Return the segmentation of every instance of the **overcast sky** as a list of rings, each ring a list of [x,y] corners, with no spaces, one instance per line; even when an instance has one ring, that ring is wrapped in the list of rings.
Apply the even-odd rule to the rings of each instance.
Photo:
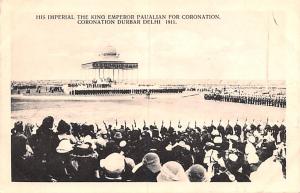
[[[154,4],[144,1],[131,1],[135,3],[124,4],[122,0],[117,4],[100,4],[104,2],[94,1],[88,5],[81,1],[71,1],[75,4],[66,4],[55,5],[45,1],[38,2],[28,1],[22,8],[12,12],[11,28],[12,54],[12,80],[63,79],[86,79],[86,74],[81,68],[80,64],[100,60],[101,49],[108,45],[114,46],[120,54],[120,59],[130,62],[139,62],[139,79],[231,79],[262,80],[266,79],[267,45],[267,33],[269,29],[269,75],[272,80],[282,80],[286,78],[285,73],[287,53],[286,54],[285,14],[280,12],[272,12],[278,25],[274,23],[271,12],[220,10],[212,8],[208,11],[198,10],[196,5],[188,5],[181,7],[170,6],[163,4]],[[126,13],[131,14],[137,13],[142,14],[202,14],[211,13],[220,15],[221,20],[201,20],[187,21],[181,20],[175,25],[80,25],[73,21],[43,21],[35,20],[35,14],[49,14],[51,9],[51,13],[62,14],[72,13],[77,14],[105,13],[116,14]]]

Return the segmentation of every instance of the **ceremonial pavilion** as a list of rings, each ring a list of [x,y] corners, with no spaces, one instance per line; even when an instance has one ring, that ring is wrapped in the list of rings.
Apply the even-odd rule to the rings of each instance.
[[[138,63],[132,63],[126,62],[119,60],[119,54],[114,47],[108,45],[100,55],[102,58],[102,60],[83,64],[81,65],[83,69],[93,69],[98,72],[98,78],[100,79],[104,79],[108,76],[104,74],[107,70],[109,72],[107,74],[111,74],[112,71],[112,77],[108,77],[112,79],[112,81],[116,81],[118,82],[122,80],[123,82],[124,78],[124,73],[125,75],[125,80],[127,76],[128,77],[129,73],[127,73],[129,70],[132,71],[136,70],[137,76],[138,78]],[[122,74],[121,80],[120,77],[120,70]],[[115,77],[115,73],[117,73],[116,76],[116,80]]]

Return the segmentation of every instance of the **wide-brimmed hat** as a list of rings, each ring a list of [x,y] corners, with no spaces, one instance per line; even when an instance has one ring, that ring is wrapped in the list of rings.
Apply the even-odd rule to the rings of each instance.
[[[189,181],[187,175],[186,175],[184,170],[182,166],[177,162],[173,161],[169,161],[162,166],[161,171],[157,177],[157,181],[159,182],[176,181],[180,181],[185,182]]]
[[[100,162],[100,167],[104,168],[107,174],[110,176],[114,177],[119,175],[124,171],[125,167],[125,157],[122,155],[118,153],[113,153],[109,155],[104,159],[101,159]]]
[[[73,150],[73,146],[70,141],[69,139],[63,139],[63,141],[62,139],[56,149],[57,152],[60,153],[67,153]]]
[[[82,144],[78,144],[77,143],[76,148],[81,149],[88,149],[92,146],[88,143],[80,143]]]
[[[202,182],[207,180],[206,177],[206,172],[205,168],[202,165],[198,164],[194,164],[196,165],[192,165],[186,172],[186,173],[188,177],[191,182]]]
[[[222,142],[222,137],[218,136],[216,136],[213,140],[214,144],[221,144]]]
[[[228,139],[235,141],[238,141],[239,139],[237,135],[231,135],[227,137],[229,138]]]
[[[151,172],[156,173],[160,171],[161,167],[160,159],[158,155],[155,153],[147,153],[143,158],[142,163],[143,161],[143,165],[145,165]]]

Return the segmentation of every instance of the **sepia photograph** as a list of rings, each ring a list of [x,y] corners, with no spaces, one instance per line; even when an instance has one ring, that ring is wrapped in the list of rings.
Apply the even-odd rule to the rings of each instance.
[[[9,27],[10,34],[9,49],[9,71],[7,75],[9,86],[8,122],[5,129],[10,131],[7,136],[1,136],[9,139],[9,175],[7,183],[30,182],[42,182],[46,184],[75,184],[79,182],[98,182],[104,185],[110,182],[119,182],[123,185],[146,181],[147,187],[164,182],[175,182],[175,186],[182,182],[193,184],[211,184],[221,187],[221,182],[243,184],[285,184],[294,177],[286,169],[291,167],[287,159],[291,143],[295,138],[288,138],[289,131],[297,128],[288,121],[295,118],[290,114],[294,98],[288,95],[294,90],[289,88],[290,68],[288,62],[290,57],[288,36],[289,16],[287,12],[275,8],[263,9],[201,9],[186,5],[186,9],[167,9],[168,3],[136,2],[133,6],[109,3],[102,6],[101,1],[86,6],[81,0],[73,9],[66,9],[71,3],[61,3],[62,9],[51,10],[46,3],[33,1],[26,2],[16,1],[10,4]],[[24,6],[24,10],[14,8],[17,4]]]

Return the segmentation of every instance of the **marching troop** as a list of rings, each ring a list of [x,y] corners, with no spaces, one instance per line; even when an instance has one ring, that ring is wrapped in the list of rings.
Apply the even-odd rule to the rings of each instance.
[[[279,182],[285,179],[286,175],[286,128],[283,122],[272,123],[268,121],[264,123],[253,121],[252,122],[230,121],[215,123],[213,122],[201,125],[197,124],[184,126],[179,122],[175,125],[170,122],[167,126],[163,121],[159,127],[156,123],[148,124],[144,121],[143,125],[138,126],[135,121],[130,125],[125,122],[121,124],[117,122],[113,125],[103,124],[92,124],[68,123],[61,119],[56,127],[53,117],[49,116],[43,119],[41,125],[24,124],[20,121],[14,123],[11,133],[11,153],[12,181],[75,182],[81,181],[90,182],[162,182],[173,181],[196,182],[261,182],[270,180]]]
[[[280,97],[260,96],[255,96],[235,95],[214,93],[204,94],[204,99],[207,100],[221,101],[226,102],[230,102],[248,104],[258,105],[271,106],[283,108],[286,108],[286,98],[284,97]]]
[[[143,88],[145,89],[141,89],[135,88],[137,89],[77,89],[70,91],[69,95],[111,95],[130,94],[136,94],[155,93],[181,93],[186,89],[182,88],[165,88],[151,89]]]

